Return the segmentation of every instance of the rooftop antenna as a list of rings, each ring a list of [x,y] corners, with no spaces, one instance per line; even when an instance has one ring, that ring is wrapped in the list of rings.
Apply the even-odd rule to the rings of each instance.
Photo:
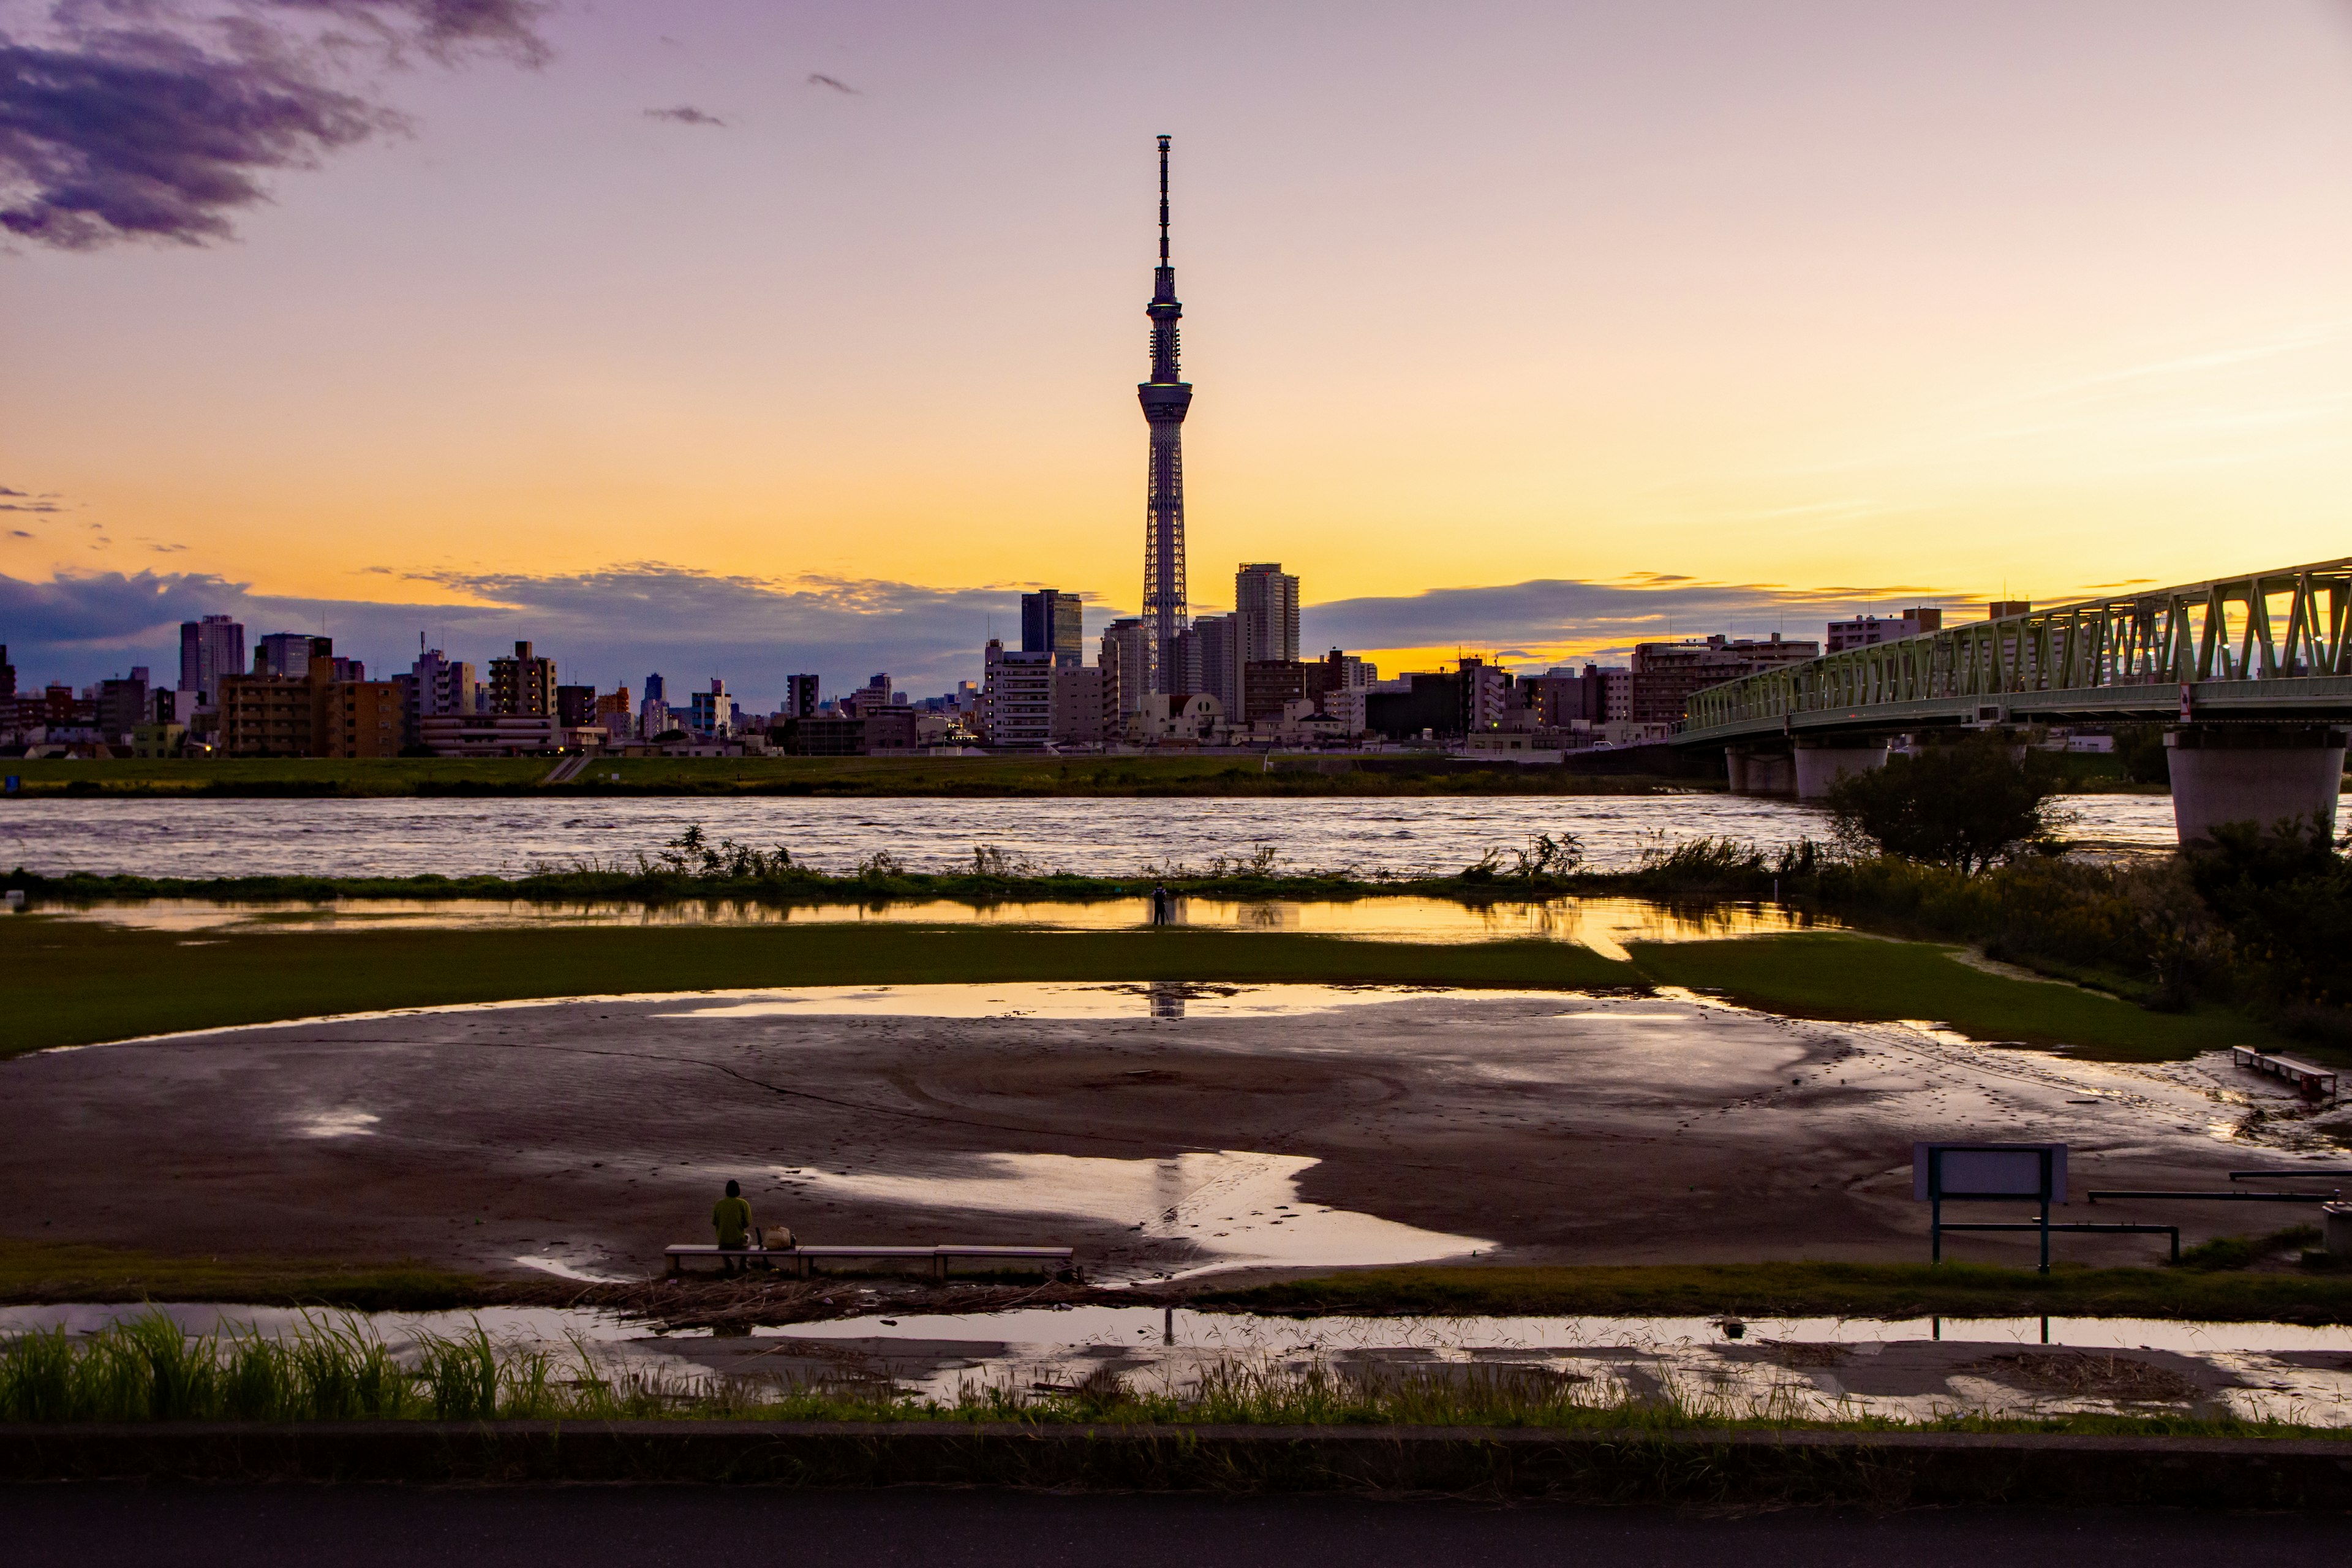
[[[1159,216],[1160,228],[1159,255],[1160,266],[1164,268],[1170,266],[1170,232],[1169,171],[1171,135],[1162,134],[1157,137],[1160,168],[1160,200]]]

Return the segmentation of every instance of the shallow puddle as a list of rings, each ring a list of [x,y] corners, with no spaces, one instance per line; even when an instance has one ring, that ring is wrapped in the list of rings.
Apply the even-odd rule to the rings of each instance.
[[[37,907],[34,915],[167,931],[308,932],[358,930],[611,926],[656,927],[906,924],[1105,931],[1147,928],[1156,923],[1237,931],[1276,931],[1366,940],[1450,943],[1501,940],[1574,942],[1622,960],[1627,942],[1678,942],[1831,928],[1834,923],[1765,902],[1681,907],[1621,898],[1559,898],[1469,905],[1447,900],[1400,896],[1325,900],[1239,900],[1179,897],[1170,921],[1154,922],[1149,896],[1106,900],[973,904],[933,900],[786,907],[724,900],[662,904],[341,900],[229,904],[184,899]]]
[[[725,994],[733,1000],[651,1016],[657,1018],[731,1019],[802,1016],[898,1016],[950,1019],[1027,1017],[1043,1019],[1168,1018],[1234,1018],[1295,1016],[1448,993],[1452,987],[1381,985],[1248,984],[1171,981],[1141,983],[971,983],[751,990]],[[1480,998],[1559,1000],[1564,993],[1481,991]]]
[[[1746,1418],[1927,1421],[1959,1415],[2191,1414],[2340,1428],[2352,1426],[2352,1328],[2116,1319],[1712,1319],[1665,1317],[1282,1318],[1141,1306],[1038,1308],[989,1314],[881,1314],[715,1335],[705,1330],[664,1334],[605,1311],[539,1308],[361,1316],[205,1304],[50,1306],[0,1309],[0,1334],[60,1327],[79,1334],[159,1310],[193,1335],[289,1334],[329,1329],[376,1338],[397,1355],[413,1358],[424,1339],[485,1331],[496,1342],[673,1380],[719,1377],[892,1387],[942,1402],[992,1388],[1020,1397],[1115,1381],[1139,1393],[1189,1395],[1212,1380],[1268,1387],[1315,1375],[1348,1387],[1482,1375],[1513,1387],[1522,1378],[1590,1405],[1666,1397],[1689,1409]]]
[[[1379,1266],[1463,1257],[1496,1245],[1484,1238],[1432,1232],[1372,1215],[1307,1203],[1299,1194],[1297,1178],[1320,1162],[1309,1157],[1227,1151],[1139,1160],[1042,1154],[993,1153],[963,1160],[961,1170],[938,1173],[831,1173],[813,1168],[776,1168],[774,1174],[799,1195],[845,1194],[920,1208],[1095,1218],[1129,1224],[1139,1239],[1188,1243],[1199,1259],[1174,1269],[1093,1268],[1090,1274],[1109,1283],[1127,1278],[1184,1278],[1249,1266]]]

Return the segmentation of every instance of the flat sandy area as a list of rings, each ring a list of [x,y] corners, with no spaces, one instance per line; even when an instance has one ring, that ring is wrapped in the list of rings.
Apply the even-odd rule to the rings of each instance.
[[[1817,1258],[1925,1260],[1925,1207],[1910,1199],[1914,1139],[2063,1141],[2073,1146],[2074,1219],[2179,1219],[2197,1237],[2271,1229],[2308,1216],[2284,1205],[2084,1206],[2088,1186],[2224,1188],[2229,1169],[2293,1163],[2295,1140],[2319,1147],[2274,1086],[2216,1062],[2128,1068],[1967,1044],[1921,1028],[1798,1022],[1684,998],[1276,988],[1027,985],[641,997],[395,1015],[42,1053],[0,1064],[0,1226],[16,1235],[186,1253],[310,1254],[373,1262],[402,1257],[500,1274],[550,1268],[604,1277],[652,1273],[664,1243],[709,1239],[709,1211],[726,1178],[740,1179],[759,1217],[815,1242],[1069,1243],[1096,1278],[1121,1279],[1251,1262],[1259,1268],[1465,1257],[1508,1262],[1618,1263]],[[2159,1240],[2069,1237],[2061,1257],[2149,1262]],[[1984,1237],[1953,1243],[1956,1256],[2017,1262],[2030,1243]],[[2250,1101],[2273,1113],[2245,1132]],[[1965,1217],[2024,1217],[1984,1205]]]

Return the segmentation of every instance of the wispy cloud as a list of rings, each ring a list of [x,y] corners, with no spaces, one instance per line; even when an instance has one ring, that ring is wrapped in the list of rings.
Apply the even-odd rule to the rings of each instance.
[[[861,90],[830,75],[820,72],[811,72],[806,79],[808,84],[826,88],[840,93],[849,95],[860,95]]]
[[[682,105],[669,108],[649,109],[643,111],[646,117],[691,126],[726,127],[728,122],[723,119],[690,106]]]
[[[229,237],[234,212],[264,199],[266,174],[316,164],[326,155],[400,126],[402,119],[375,98],[370,70],[399,65],[416,54],[444,63],[486,50],[532,65],[547,52],[534,27],[544,0],[52,0],[33,23],[0,38],[0,226],[31,243],[79,249],[132,238],[201,244]]]

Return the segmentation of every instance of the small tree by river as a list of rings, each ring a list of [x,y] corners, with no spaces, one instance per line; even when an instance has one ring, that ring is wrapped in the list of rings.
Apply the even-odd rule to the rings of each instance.
[[[1952,745],[1937,745],[1915,753],[1891,755],[1882,768],[1843,775],[1826,800],[1841,839],[1856,847],[1972,875],[2029,847],[2051,843],[2058,822],[2050,802],[2060,781],[2037,752],[2018,760],[2009,741],[1981,734]]]

